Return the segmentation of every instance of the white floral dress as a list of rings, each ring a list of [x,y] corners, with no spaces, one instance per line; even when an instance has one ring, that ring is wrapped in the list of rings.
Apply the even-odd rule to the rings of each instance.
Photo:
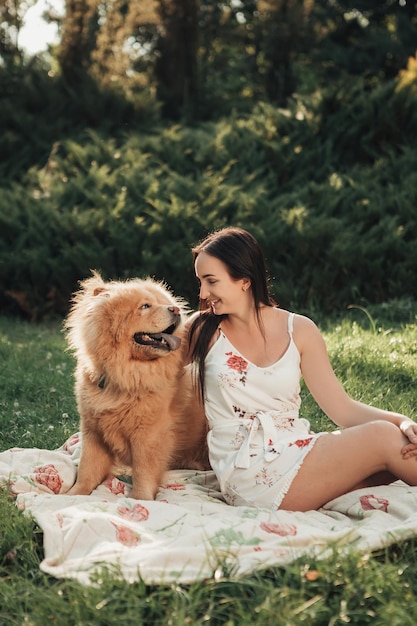
[[[304,459],[320,435],[311,432],[309,421],[299,417],[300,400],[300,356],[293,339],[293,324],[294,314],[290,313],[288,319],[289,345],[283,356],[272,365],[264,368],[256,366],[241,355],[233,346],[219,326],[219,337],[207,354],[205,379],[206,383],[205,409],[209,425],[208,443],[211,465],[219,481],[225,500],[230,504],[272,509],[278,509]]]

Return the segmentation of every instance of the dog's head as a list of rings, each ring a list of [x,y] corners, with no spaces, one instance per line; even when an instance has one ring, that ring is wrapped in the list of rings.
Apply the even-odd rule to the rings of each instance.
[[[182,310],[180,305],[162,285],[151,280],[147,280],[140,284],[131,285],[134,289],[134,294],[130,292],[120,296],[120,307],[125,308],[126,314],[124,328],[122,323],[119,329],[121,334],[132,339],[132,358],[158,358],[178,349],[181,344],[181,338],[178,331],[182,320]],[[134,296],[137,300],[132,307]]]
[[[74,296],[72,308],[65,323],[69,345],[75,350],[79,360],[85,357],[94,365],[94,369],[113,376],[116,369],[127,376],[130,366],[141,361],[153,361],[178,352],[179,360],[182,331],[182,322],[186,307],[182,299],[174,297],[170,290],[162,283],[149,278],[104,282],[98,273],[94,272],[93,276],[81,283],[81,288]]]

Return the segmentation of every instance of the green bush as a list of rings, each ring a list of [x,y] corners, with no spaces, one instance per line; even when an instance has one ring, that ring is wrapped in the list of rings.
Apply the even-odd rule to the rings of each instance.
[[[3,309],[19,310],[35,320],[51,313],[65,314],[71,293],[93,268],[100,270],[107,279],[149,275],[164,280],[195,307],[197,303],[197,287],[191,262],[190,247],[209,231],[230,224],[245,226],[259,238],[267,256],[276,297],[282,306],[329,311],[355,304],[383,302],[395,298],[414,297],[417,274],[417,178],[414,140],[417,128],[417,95],[411,86],[399,81],[384,85],[366,95],[359,80],[356,88],[319,98],[295,99],[285,111],[260,102],[250,114],[192,126],[152,126],[148,132],[115,133],[111,140],[104,131],[87,130],[71,139],[57,140],[44,166],[35,165],[19,180],[4,185],[0,197],[0,302]]]
[[[0,132],[2,139],[2,147],[0,163],[0,180],[3,185],[12,180],[16,180],[32,166],[41,168],[47,163],[49,155],[54,153],[57,143],[68,138],[80,137],[76,141],[82,141],[82,134],[85,128],[100,128],[100,132],[107,135],[118,134],[121,130],[137,130],[159,121],[159,109],[154,100],[145,89],[134,97],[101,87],[93,79],[81,75],[76,89],[69,86],[60,75],[55,75],[41,60],[34,58],[29,65],[16,67],[12,73],[0,64]]]

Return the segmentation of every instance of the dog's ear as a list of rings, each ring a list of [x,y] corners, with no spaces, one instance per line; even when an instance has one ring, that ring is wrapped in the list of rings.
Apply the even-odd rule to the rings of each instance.
[[[93,291],[93,296],[96,296],[102,293],[107,291],[107,290],[104,286],[102,287],[96,287]]]
[[[86,310],[89,314],[94,311],[100,303],[100,300],[95,298],[100,295],[100,298],[110,298],[110,290],[104,286],[97,286],[91,290],[87,296],[87,303]]]
[[[80,282],[81,291],[85,294],[91,296],[95,296],[100,294],[108,290],[108,286],[102,278],[99,272],[95,270],[92,270],[92,276]]]

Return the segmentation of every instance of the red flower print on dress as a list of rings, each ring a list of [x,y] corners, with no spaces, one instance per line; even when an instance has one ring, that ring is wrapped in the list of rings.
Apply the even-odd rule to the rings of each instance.
[[[297,529],[296,525],[292,524],[281,524],[269,522],[262,522],[260,525],[261,529],[266,532],[276,534],[283,537],[286,536],[293,536],[297,535]]]
[[[255,476],[255,484],[260,485],[265,485],[269,487],[272,487],[274,483],[273,477],[270,475],[265,467],[263,467]]]
[[[140,539],[139,535],[127,526],[119,525],[113,522],[111,522],[115,528],[117,533],[117,541],[128,547],[134,547],[139,543]]]
[[[230,357],[227,360],[227,364],[229,368],[234,370],[241,374],[246,374],[248,363],[247,361],[238,355],[236,355],[231,352],[227,352],[226,355]]]
[[[34,469],[35,481],[39,484],[45,486],[49,489],[55,494],[59,494],[63,483],[62,479],[56,467],[52,464],[48,464]]]
[[[239,419],[240,418],[246,418],[247,416],[247,412],[241,408],[237,406],[233,405],[232,407],[233,411]],[[253,416],[250,417],[253,419]]]
[[[146,521],[149,516],[149,512],[147,508],[138,503],[137,503],[131,507],[125,506],[119,506],[117,510],[118,514],[122,517],[127,520],[139,522]]]
[[[360,502],[363,510],[380,510],[386,513],[388,512],[389,500],[382,498],[378,498],[372,494],[368,494],[370,495],[365,495],[360,497]]]
[[[245,385],[248,365],[248,362],[239,355],[233,354],[233,352],[228,352],[224,354],[229,357],[226,362],[228,367],[232,370],[236,372],[240,375],[239,382]]]
[[[305,439],[299,439],[289,444],[290,447],[294,445],[295,445],[300,448],[307,447],[312,440],[312,437],[309,438]]]

